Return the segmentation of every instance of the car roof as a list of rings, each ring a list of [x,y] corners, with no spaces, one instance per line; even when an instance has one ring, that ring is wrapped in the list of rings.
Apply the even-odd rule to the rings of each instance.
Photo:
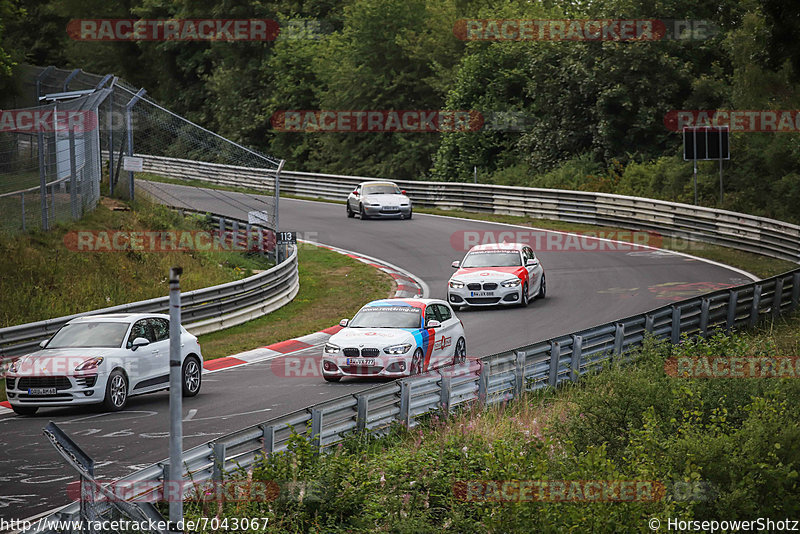
[[[522,243],[511,243],[503,242],[501,243],[487,243],[473,246],[470,250],[470,252],[474,251],[493,250],[513,250],[520,251],[524,247],[529,245]]]
[[[142,318],[155,317],[169,320],[169,316],[165,314],[149,313],[120,313],[116,314],[103,314],[84,316],[70,320],[67,324],[90,322],[119,322],[130,323]]]
[[[420,298],[389,298],[387,299],[381,299],[369,302],[362,307],[394,306],[423,307],[433,303],[442,304],[446,302],[440,299]]]
[[[397,187],[397,184],[391,181],[385,180],[374,180],[370,181],[365,181],[360,183],[359,186],[370,185],[392,185]]]

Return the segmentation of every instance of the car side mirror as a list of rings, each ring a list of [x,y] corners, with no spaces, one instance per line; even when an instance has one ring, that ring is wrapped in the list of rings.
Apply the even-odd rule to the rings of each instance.
[[[427,327],[430,328],[437,328],[441,327],[441,323],[439,321],[435,320],[429,320],[427,323]]]
[[[347,318],[343,319],[339,322],[339,325],[346,328],[349,323],[349,319],[345,319]]]
[[[137,348],[151,344],[149,343],[151,342],[147,339],[142,337],[138,337],[133,340],[132,346],[132,350],[135,351]]]
[[[47,339],[45,339],[38,343],[39,347],[44,348],[45,348],[49,340]]]
[[[451,265],[452,268],[459,268],[460,264],[460,262],[458,261],[453,261]]]
[[[539,260],[537,259],[527,259],[526,264],[526,266],[532,266],[534,267],[539,265]]]

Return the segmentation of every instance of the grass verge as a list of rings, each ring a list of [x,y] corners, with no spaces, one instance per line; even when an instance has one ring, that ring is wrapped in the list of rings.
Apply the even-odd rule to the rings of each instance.
[[[293,436],[287,452],[271,455],[250,471],[233,477],[242,482],[237,502],[192,501],[185,504],[186,518],[268,518],[265,532],[638,532],[647,531],[651,520],[716,521],[769,517],[775,520],[800,516],[800,421],[800,380],[793,378],[703,379],[672,378],[665,373],[665,361],[671,357],[741,357],[800,356],[800,315],[777,321],[752,334],[719,335],[709,340],[687,341],[678,346],[647,341],[632,365],[614,365],[567,387],[530,393],[513,402],[488,408],[472,406],[447,417],[433,413],[414,429],[395,427],[383,439],[355,434],[321,457],[303,437]]]
[[[681,252],[721,263],[747,271],[761,278],[765,278],[786,272],[797,267],[794,263],[758,254],[754,254],[716,245],[673,238],[664,235],[663,239],[657,239],[644,243],[659,248]],[[458,210],[446,210],[434,208],[416,208],[414,212],[502,223],[559,231],[584,233],[590,236],[605,235],[612,239],[631,242],[634,238],[630,230],[611,227],[508,215],[474,213]],[[254,194],[253,190],[246,188],[212,185],[196,180],[180,180],[144,173],[142,178],[159,182]],[[294,198],[341,204],[345,201],[304,197],[293,195],[280,195],[286,198]]]
[[[394,284],[389,276],[373,267],[339,253],[313,246],[300,244],[298,248],[300,287],[299,292],[293,301],[272,313],[244,324],[198,337],[205,360],[226,356],[254,348],[315,332],[338,323],[341,318],[352,317],[359,308],[371,300],[388,297]]]

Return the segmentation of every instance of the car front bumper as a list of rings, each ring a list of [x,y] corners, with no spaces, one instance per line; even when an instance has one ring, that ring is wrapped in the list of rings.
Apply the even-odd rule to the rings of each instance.
[[[402,206],[396,209],[387,207],[377,206],[369,206],[365,205],[364,210],[369,218],[393,218],[408,217],[412,210],[412,206]]]
[[[105,394],[107,374],[89,374],[78,376],[38,377],[22,375],[6,375],[6,395],[11,405],[36,407],[83,405],[103,403]],[[31,388],[39,388],[41,387],[47,388],[56,387],[56,394],[43,394],[31,393]],[[88,379],[94,377],[93,381]]]
[[[522,293],[522,286],[505,288],[499,285],[495,290],[489,291],[482,290],[476,291],[471,290],[467,287],[456,289],[448,286],[448,301],[451,305],[458,306],[466,305],[471,306],[515,305],[521,303]]]
[[[390,356],[386,355],[367,359],[375,361],[368,364],[352,365],[348,362],[351,358],[340,356],[323,355],[322,371],[324,376],[331,377],[398,377],[409,376],[413,350],[406,355]]]

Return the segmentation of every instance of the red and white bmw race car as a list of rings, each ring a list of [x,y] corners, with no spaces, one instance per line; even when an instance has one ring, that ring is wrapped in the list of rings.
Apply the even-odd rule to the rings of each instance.
[[[529,245],[517,243],[481,244],[472,247],[461,262],[456,261],[451,265],[459,270],[448,281],[448,301],[455,308],[467,305],[472,306],[511,305],[515,304],[525,306],[535,298],[544,298],[546,294],[546,284],[544,268]]]

